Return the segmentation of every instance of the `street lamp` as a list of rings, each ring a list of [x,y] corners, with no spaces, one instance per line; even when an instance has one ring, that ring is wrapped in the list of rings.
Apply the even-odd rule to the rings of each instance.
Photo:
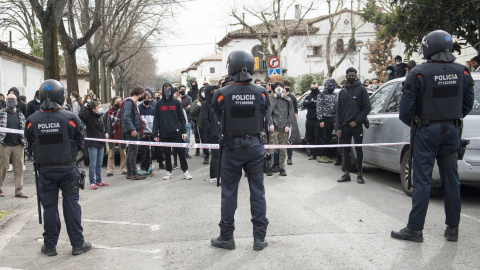
[[[363,41],[361,40],[356,40],[355,43],[356,51],[358,52],[358,56],[359,60],[358,59],[359,69],[359,76],[361,73],[361,64],[360,60],[361,54],[361,50],[363,46]],[[359,77],[360,79],[360,76]]]

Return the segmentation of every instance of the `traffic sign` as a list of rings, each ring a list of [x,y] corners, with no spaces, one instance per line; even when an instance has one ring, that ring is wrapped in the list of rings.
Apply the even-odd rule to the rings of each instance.
[[[268,72],[268,76],[277,75],[281,75],[281,70],[280,68],[277,68],[273,69],[269,69]]]
[[[268,61],[268,66],[273,69],[279,68],[280,66],[280,61],[278,57],[270,57]]]

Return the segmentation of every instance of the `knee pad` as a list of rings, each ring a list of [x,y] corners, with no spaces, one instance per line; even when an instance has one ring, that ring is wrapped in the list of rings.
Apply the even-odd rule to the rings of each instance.
[[[246,166],[245,164],[243,167],[244,171],[249,175],[253,175],[262,172],[263,174],[263,163],[262,161],[255,164]]]
[[[455,152],[448,155],[440,157],[437,158],[437,162],[438,166],[446,166],[457,162],[458,160],[457,152]]]

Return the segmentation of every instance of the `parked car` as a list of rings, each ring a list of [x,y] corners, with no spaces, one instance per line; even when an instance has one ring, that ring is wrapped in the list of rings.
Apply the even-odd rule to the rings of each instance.
[[[370,123],[370,129],[364,129],[364,143],[379,143],[410,142],[410,128],[399,120],[399,110],[402,91],[402,84],[406,78],[399,78],[386,83],[370,97],[372,108],[371,112],[368,116]],[[400,180],[402,188],[407,195],[413,196],[413,189],[409,190],[407,188],[408,159],[410,155],[409,143],[405,145],[391,146],[364,146],[364,163],[372,165],[394,172],[400,173]],[[458,161],[458,170],[461,184],[472,186],[480,186],[480,140],[472,140],[468,146],[463,160]],[[473,73],[473,78],[475,82],[475,98],[474,107],[468,116],[464,118],[463,138],[477,137],[480,132],[480,74]],[[438,184],[440,180],[436,164],[432,176],[433,181]],[[352,155],[350,158],[354,160],[355,151],[351,151]]]

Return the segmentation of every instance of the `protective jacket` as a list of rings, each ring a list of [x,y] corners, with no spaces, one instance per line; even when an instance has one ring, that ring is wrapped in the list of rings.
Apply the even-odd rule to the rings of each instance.
[[[83,128],[79,119],[76,115],[69,111],[63,110],[58,110],[54,111],[41,111],[30,116],[26,121],[26,134],[29,146],[32,146],[31,150],[34,154],[35,161],[40,165],[51,166],[66,166],[74,165],[78,152],[82,148],[84,143]]]
[[[264,129],[264,123],[266,112],[269,106],[268,94],[265,88],[249,83],[241,82],[237,82],[216,91],[213,97],[212,103],[217,119],[221,119],[222,111],[225,111],[225,122],[223,123],[225,133],[229,133],[233,136],[242,137],[248,135],[255,135]]]

